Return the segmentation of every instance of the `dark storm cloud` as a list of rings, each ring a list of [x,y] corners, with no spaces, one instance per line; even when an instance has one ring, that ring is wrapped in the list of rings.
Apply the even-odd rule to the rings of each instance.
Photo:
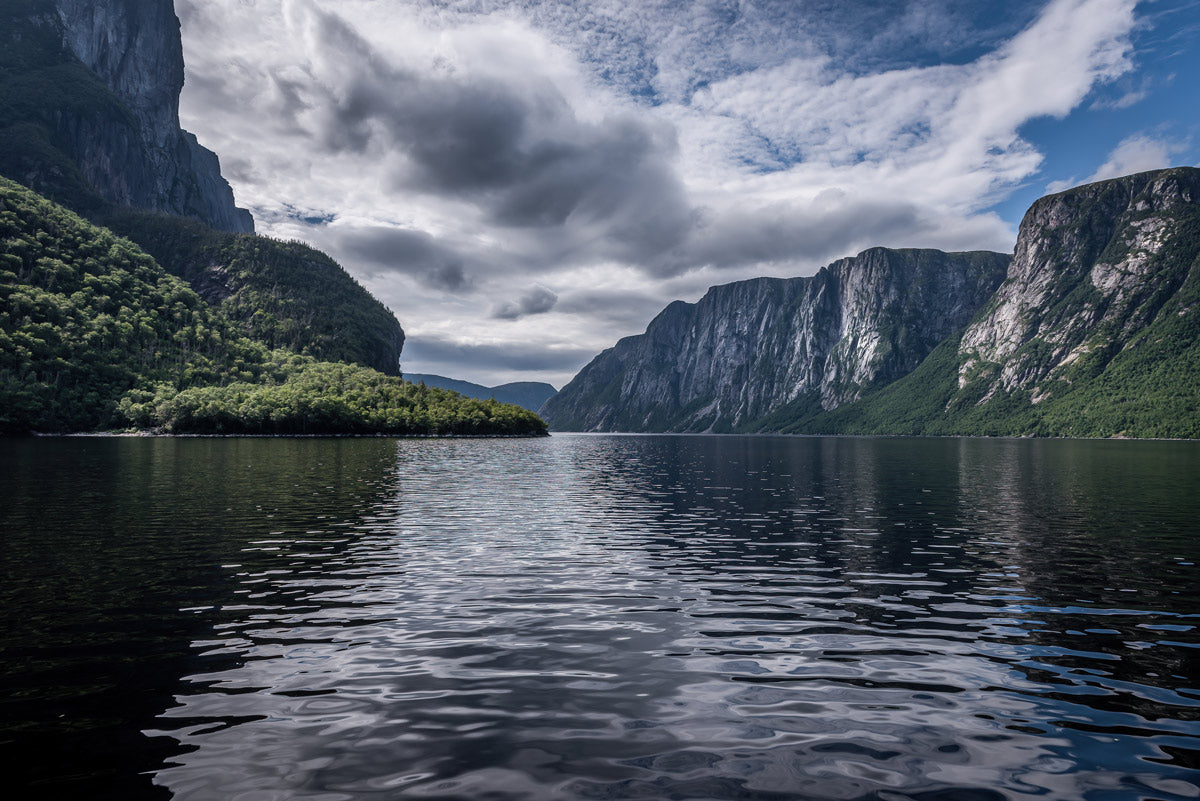
[[[435,365],[452,365],[454,369],[478,369],[484,371],[572,371],[577,370],[595,355],[594,350],[579,348],[547,348],[543,342],[519,343],[508,343],[493,345],[464,345],[438,339],[413,337],[406,340],[402,360],[408,364]]]
[[[558,295],[542,286],[537,286],[518,300],[503,303],[494,309],[492,316],[498,319],[515,320],[525,316],[540,314],[550,311],[558,301]]]
[[[330,152],[405,154],[405,163],[391,174],[396,190],[452,196],[475,204],[492,223],[511,228],[563,227],[576,231],[576,243],[599,255],[641,261],[677,245],[687,233],[689,214],[685,192],[672,164],[677,147],[671,130],[620,113],[596,122],[579,121],[566,99],[550,82],[532,75],[517,84],[468,75],[410,72],[391,65],[345,21],[331,13],[313,9],[311,19],[317,40],[321,42],[332,78],[305,84],[277,81],[277,88],[289,109],[312,108],[318,141]]]
[[[336,241],[337,249],[362,264],[371,272],[389,271],[417,277],[430,286],[450,292],[460,293],[472,289],[473,283],[464,266],[464,260],[455,250],[440,243],[427,233],[415,230],[383,227],[350,229],[340,233]]]

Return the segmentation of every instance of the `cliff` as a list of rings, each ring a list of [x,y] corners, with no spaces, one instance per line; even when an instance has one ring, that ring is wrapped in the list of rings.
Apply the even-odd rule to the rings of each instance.
[[[168,271],[187,280],[197,292],[258,341],[321,359],[354,362],[396,375],[405,334],[392,314],[328,256],[305,246],[245,235],[254,229],[249,214],[235,206],[232,191],[220,173],[217,157],[179,127],[178,102],[184,75],[179,23],[169,0],[0,0],[0,172],[142,246]]]
[[[855,403],[830,411],[816,411],[793,404],[756,423],[760,430],[807,433],[1200,438],[1200,170],[1176,167],[1083,186],[1038,200],[1024,217],[1007,279],[966,329],[947,338],[911,373]]]
[[[942,340],[965,325],[1002,280],[1009,257],[992,253],[947,253],[931,250],[892,250],[877,248],[834,263],[810,278],[750,280],[712,288],[697,304],[672,303],[651,323],[644,334],[623,339],[584,368],[576,378],[542,408],[543,417],[558,430],[725,431],[740,429],[798,399],[828,410],[858,399],[871,389],[908,373]]]
[[[1195,223],[1200,202],[1200,170],[1183,168],[1138,174],[1084,186],[1037,200],[1024,217],[1009,274],[984,313],[965,330],[959,346],[958,387],[982,395],[981,404],[1000,394],[1027,391],[1035,404],[1103,372],[1116,355],[1135,345],[1195,271],[1194,259],[1200,252]],[[1192,308],[1174,306],[1177,316],[1192,315]]]
[[[792,433],[1132,437],[1200,437],[1200,169],[1176,167],[1087,185],[1037,200],[1023,219],[1012,259],[996,255],[874,250],[830,266],[811,279],[763,279],[713,288],[698,304],[672,303],[641,336],[627,338],[593,360],[542,412],[559,430],[738,430]]]
[[[217,157],[178,124],[178,99],[185,78],[179,24],[171,0],[1,0],[0,9],[0,145],[0,172],[81,211],[91,212],[105,203],[195,218],[221,231],[252,232],[254,224],[248,212],[235,206],[232,190],[221,174]]]

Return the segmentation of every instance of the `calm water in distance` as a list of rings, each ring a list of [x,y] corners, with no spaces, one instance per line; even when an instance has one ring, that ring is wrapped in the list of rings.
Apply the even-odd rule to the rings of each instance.
[[[0,756],[8,798],[225,799],[855,799],[936,801],[1194,799],[1200,791],[1200,443],[914,439],[561,435],[536,440],[52,439],[0,441]]]

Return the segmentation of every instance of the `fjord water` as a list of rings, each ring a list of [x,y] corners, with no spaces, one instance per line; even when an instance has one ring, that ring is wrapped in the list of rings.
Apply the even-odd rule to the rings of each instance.
[[[234,799],[1011,799],[1200,798],[1200,444],[1160,442],[560,435],[528,440],[55,439],[0,442],[2,584],[0,588],[0,753],[18,797]]]

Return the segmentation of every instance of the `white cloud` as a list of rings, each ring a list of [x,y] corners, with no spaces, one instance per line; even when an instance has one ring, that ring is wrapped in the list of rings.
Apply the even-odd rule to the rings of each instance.
[[[1073,179],[1053,182],[1048,185],[1046,191],[1050,193],[1056,193],[1080,184],[1086,184],[1141,172],[1165,168],[1172,165],[1172,156],[1186,151],[1187,143],[1165,139],[1158,139],[1142,134],[1135,134],[1121,141],[1097,170],[1088,177],[1082,180]]]
[[[693,301],[707,285],[763,274],[806,275],[829,261],[873,245],[1009,249],[1014,231],[987,208],[1037,171],[1042,157],[1018,132],[1032,118],[1068,115],[1098,86],[1128,71],[1134,0],[1053,0],[1023,29],[967,62],[868,69],[846,61],[854,31],[769,4],[742,3],[734,19],[722,4],[594,3],[581,8],[557,4],[351,0],[319,5],[311,0],[179,0],[188,70],[182,121],[220,154],[240,203],[250,205],[264,234],[305,239],[329,251],[397,313],[419,354],[419,339],[460,345],[484,354],[542,346],[559,354],[543,371],[471,363],[470,373],[430,361],[405,368],[495,383],[524,377],[564,383],[563,353],[596,352],[646,324],[627,309],[660,308],[677,296]],[[887,33],[891,41],[947,40],[957,27],[929,11],[905,14]],[[1131,163],[1155,154],[1133,143],[1113,163]],[[887,53],[878,48],[866,62],[882,63]]]

